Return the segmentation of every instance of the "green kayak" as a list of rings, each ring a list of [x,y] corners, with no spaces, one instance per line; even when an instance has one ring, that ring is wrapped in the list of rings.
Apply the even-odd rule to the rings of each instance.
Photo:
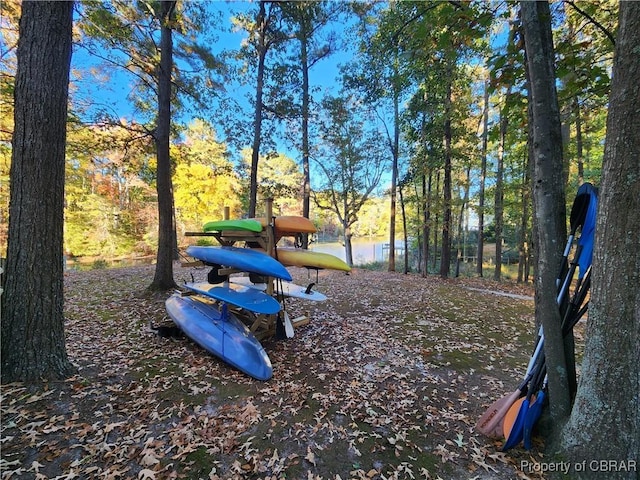
[[[206,232],[221,232],[230,230],[251,232],[258,233],[262,231],[262,226],[259,221],[251,219],[238,219],[234,220],[227,220],[211,221],[204,224],[203,229]]]

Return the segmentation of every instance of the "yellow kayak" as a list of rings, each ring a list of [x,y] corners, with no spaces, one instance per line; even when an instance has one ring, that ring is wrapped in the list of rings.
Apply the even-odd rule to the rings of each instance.
[[[318,269],[329,269],[348,272],[352,270],[344,261],[330,254],[301,249],[287,248],[277,248],[275,256],[279,262],[286,266],[294,266]]]

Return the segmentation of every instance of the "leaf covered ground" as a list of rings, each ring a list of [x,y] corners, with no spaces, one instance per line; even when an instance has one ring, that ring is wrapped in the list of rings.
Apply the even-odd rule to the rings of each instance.
[[[68,479],[341,479],[508,479],[538,477],[520,470],[521,461],[541,461],[540,440],[532,452],[517,449],[503,454],[498,443],[474,433],[476,419],[491,402],[516,388],[533,347],[533,305],[531,287],[473,279],[441,279],[355,269],[351,275],[325,271],[310,276],[305,269],[291,269],[297,283],[319,282],[316,288],[330,298],[321,304],[290,300],[286,305],[291,318],[307,314],[311,320],[292,339],[263,341],[274,368],[273,378],[266,382],[255,381],[212,357],[188,339],[163,339],[148,331],[148,323],[169,324],[164,307],[165,295],[150,295],[144,291],[153,276],[153,266],[67,273],[65,308],[68,353],[79,373],[70,379],[36,387],[16,384],[2,386],[1,478]],[[176,280],[205,280],[206,270],[176,268]]]

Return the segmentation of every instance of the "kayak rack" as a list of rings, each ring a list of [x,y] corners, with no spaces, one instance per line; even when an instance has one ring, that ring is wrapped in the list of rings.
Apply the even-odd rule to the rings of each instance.
[[[260,232],[250,232],[242,230],[231,230],[204,232],[185,232],[185,237],[213,237],[223,246],[234,246],[237,242],[261,247],[271,256],[276,258],[276,244],[279,238],[275,238],[274,218],[273,213],[273,199],[266,199],[265,203],[266,211],[266,218],[271,219],[271,223]],[[230,310],[242,321],[246,324],[257,339],[261,341],[275,336],[277,330],[278,314],[259,314],[229,305]],[[308,310],[302,315],[291,320],[294,329],[310,323],[310,318]],[[268,276],[266,293],[272,296],[276,290],[274,286],[274,278]],[[217,270],[219,275],[227,275],[243,271],[231,268],[222,268]],[[182,262],[181,266],[186,268],[205,265],[201,260],[186,262]],[[225,206],[223,212],[223,220],[229,220],[230,208]]]

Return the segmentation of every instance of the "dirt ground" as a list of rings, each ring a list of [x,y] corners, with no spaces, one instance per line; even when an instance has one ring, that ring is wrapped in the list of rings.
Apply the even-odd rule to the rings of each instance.
[[[163,339],[150,332],[147,323],[169,324],[163,296],[144,293],[153,276],[153,266],[67,273],[65,307],[68,354],[79,373],[72,378],[35,387],[18,384],[2,385],[2,431],[0,439],[2,479],[173,479],[492,479],[541,478],[521,467],[521,462],[542,461],[540,438],[529,453],[521,447],[502,454],[500,444],[474,432],[475,421],[492,401],[514,390],[522,376],[533,345],[533,288],[479,279],[444,279],[355,269],[351,274],[323,271],[317,274],[291,268],[296,283],[318,282],[316,288],[330,298],[320,304],[291,299],[286,305],[291,318],[308,314],[311,323],[296,329],[294,338],[262,342],[273,364],[273,378],[267,382],[255,381],[211,356],[188,339]],[[207,270],[175,267],[177,281],[205,280]]]

